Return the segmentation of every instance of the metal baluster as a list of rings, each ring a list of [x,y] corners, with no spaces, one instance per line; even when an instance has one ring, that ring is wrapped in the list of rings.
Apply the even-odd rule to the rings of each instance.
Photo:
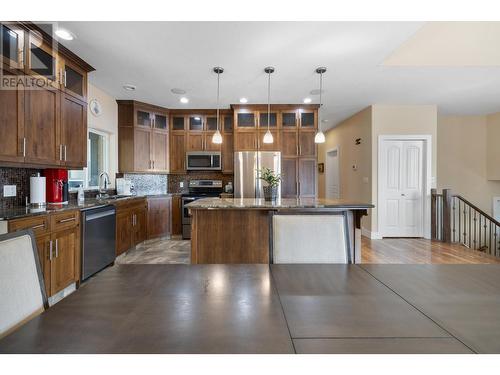
[[[494,255],[494,252],[493,254],[491,246],[492,232],[492,223],[493,222],[489,221],[489,228],[488,245],[488,252],[490,255]]]
[[[483,217],[479,216],[479,244],[478,249],[481,249],[481,229],[482,231],[481,227],[482,229],[481,218]]]
[[[452,199],[452,215],[453,213],[452,222],[452,230],[453,242],[456,242],[456,231],[455,225],[456,216],[455,218],[456,213],[455,209],[456,199],[454,196]]]
[[[476,232],[477,222],[477,218],[476,216],[477,212],[478,211],[474,210],[474,236],[473,241],[474,245],[474,249],[476,249]]]
[[[486,223],[487,219],[485,216],[484,221],[484,246],[487,247],[486,235],[487,231],[487,225]]]
[[[461,229],[461,213],[460,209],[461,203],[459,199],[458,204],[458,219],[459,225],[458,236],[459,242],[461,242],[461,238],[462,234]]]
[[[469,230],[468,234],[469,242],[469,247],[470,249],[472,244],[471,241],[471,237],[472,230],[471,226],[472,222],[471,217],[471,207],[469,206],[467,206],[469,215]]]

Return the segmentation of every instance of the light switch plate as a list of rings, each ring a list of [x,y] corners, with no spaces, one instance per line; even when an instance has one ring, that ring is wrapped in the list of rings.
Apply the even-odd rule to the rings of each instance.
[[[6,197],[15,197],[16,195],[16,185],[4,185],[3,190],[3,196]]]
[[[183,181],[179,182],[180,189],[181,188],[185,187],[184,186],[184,182]]]

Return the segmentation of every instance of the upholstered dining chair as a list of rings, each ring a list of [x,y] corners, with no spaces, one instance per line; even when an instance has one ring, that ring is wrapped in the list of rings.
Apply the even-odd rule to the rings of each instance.
[[[282,211],[269,213],[269,246],[270,252],[269,257],[271,263],[332,263],[345,264],[352,263],[349,243],[350,239],[347,230],[347,218],[344,212]]]
[[[45,310],[48,306],[43,277],[38,257],[36,244],[32,229],[0,235],[0,338],[6,336],[17,328]]]

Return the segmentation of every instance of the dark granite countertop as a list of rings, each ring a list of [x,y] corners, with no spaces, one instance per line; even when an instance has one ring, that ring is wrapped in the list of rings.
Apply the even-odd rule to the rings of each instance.
[[[77,209],[82,210],[104,206],[125,200],[153,197],[168,197],[173,195],[168,193],[166,194],[155,194],[135,195],[127,197],[122,197],[114,199],[106,199],[86,198],[83,203],[79,203],[76,201],[71,201],[67,204],[49,204],[44,207],[36,207],[16,206],[16,207],[0,209],[0,220],[9,220],[33,216],[42,215],[69,210]]]
[[[186,205],[190,209],[265,209],[269,210],[278,209],[339,209],[352,210],[373,208],[374,205],[367,203],[354,202],[343,200],[332,200],[312,198],[286,198],[280,199],[274,202],[266,201],[264,199],[244,198],[206,198],[200,199]]]

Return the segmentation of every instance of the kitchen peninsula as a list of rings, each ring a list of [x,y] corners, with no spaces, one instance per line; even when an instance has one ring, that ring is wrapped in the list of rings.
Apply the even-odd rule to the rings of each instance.
[[[310,198],[286,199],[280,199],[274,202],[269,202],[262,199],[246,198],[208,198],[198,200],[187,205],[192,217],[191,258],[191,264],[236,263],[272,263],[270,256],[270,245],[271,217],[276,214],[303,215],[326,214],[341,216],[343,220],[339,221],[341,233],[346,233],[345,238],[338,238],[346,247],[353,263],[359,263],[361,258],[361,217],[367,214],[367,209],[375,207],[370,204],[337,200],[330,200]]]

